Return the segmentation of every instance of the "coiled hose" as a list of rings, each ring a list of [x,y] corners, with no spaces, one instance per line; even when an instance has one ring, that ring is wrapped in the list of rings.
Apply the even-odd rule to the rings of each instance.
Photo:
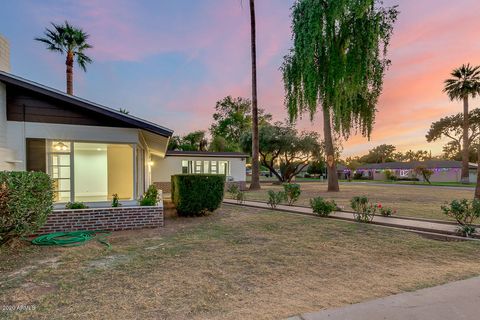
[[[46,246],[50,246],[54,245],[59,246],[70,247],[79,246],[93,239],[94,239],[110,248],[111,246],[105,237],[111,233],[103,231],[88,231],[57,232],[38,236],[30,242],[35,245]]]

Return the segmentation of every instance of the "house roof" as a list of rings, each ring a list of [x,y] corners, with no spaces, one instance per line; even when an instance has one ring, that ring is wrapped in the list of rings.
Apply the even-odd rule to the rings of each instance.
[[[6,72],[0,71],[0,81],[10,85],[22,88],[74,105],[76,107],[96,112],[121,123],[153,133],[166,137],[171,137],[173,133],[173,130],[167,128],[146,120],[130,115],[126,114],[114,109],[71,95],[65,93],[60,91]]]
[[[413,169],[421,165],[427,168],[461,168],[462,164],[461,161],[447,160],[428,160],[426,161],[399,162],[392,162],[369,164],[365,164],[357,168],[357,170],[380,169]],[[469,163],[469,169],[476,169],[478,164],[473,163]]]
[[[173,150],[169,150],[166,152],[166,156],[174,156],[207,157],[219,157],[240,158],[245,158],[249,156],[245,154],[238,152],[217,152],[195,151],[185,151]]]

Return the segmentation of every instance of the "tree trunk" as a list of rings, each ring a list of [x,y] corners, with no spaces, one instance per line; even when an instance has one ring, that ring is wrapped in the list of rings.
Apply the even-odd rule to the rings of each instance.
[[[468,108],[469,110],[468,101],[468,97],[464,97],[463,100],[464,109],[463,120],[463,141],[462,160],[461,179],[461,183],[468,184],[469,182],[469,148],[468,133],[469,127]]]
[[[474,198],[476,199],[480,199],[480,143],[477,148],[477,178],[475,192]]]
[[[66,80],[67,90],[67,94],[72,95],[73,95],[73,65],[74,59],[73,52],[69,51],[67,54],[66,65]]]
[[[251,179],[250,190],[256,190],[260,189],[259,168],[259,140],[258,117],[257,94],[256,61],[256,32],[255,17],[254,0],[250,0],[250,9],[251,31],[251,48],[252,70],[252,175]]]
[[[327,157],[327,165],[328,187],[327,191],[332,192],[339,192],[339,186],[336,165],[335,153],[333,143],[331,124],[330,114],[330,110],[326,107],[323,111],[324,125],[324,131],[325,149]]]

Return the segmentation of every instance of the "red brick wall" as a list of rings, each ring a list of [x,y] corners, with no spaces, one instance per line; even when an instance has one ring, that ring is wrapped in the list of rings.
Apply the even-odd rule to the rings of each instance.
[[[55,232],[83,230],[108,230],[110,231],[160,227],[163,226],[164,221],[163,212],[163,207],[142,207],[96,208],[73,210],[55,210],[49,215],[46,224],[36,233],[41,234]]]
[[[162,192],[170,193],[171,191],[171,182],[154,182],[153,184],[155,185],[157,189],[164,191]],[[240,185],[239,186],[241,190],[246,190],[246,182],[244,181],[234,181],[232,182],[226,182],[225,185],[225,190],[227,189],[229,185],[234,184]]]

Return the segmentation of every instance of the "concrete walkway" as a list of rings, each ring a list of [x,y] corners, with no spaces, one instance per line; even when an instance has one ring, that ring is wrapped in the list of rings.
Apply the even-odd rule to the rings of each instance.
[[[448,235],[455,235],[458,228],[458,226],[447,221],[433,221],[411,218],[404,218],[375,216],[372,223],[385,226],[423,232]],[[314,215],[312,209],[308,207],[279,205],[273,210],[276,210],[302,214]],[[240,205],[236,200],[228,199],[224,199],[224,203],[272,210],[272,208],[266,202],[250,201],[245,201]],[[334,212],[328,217],[351,221],[355,221],[353,213],[349,212]],[[479,231],[475,234],[480,237]]]
[[[480,277],[454,282],[444,285],[420,290],[413,292],[403,293],[383,298],[333,309],[329,309],[313,313],[308,313],[288,318],[290,320],[423,320],[427,319],[438,320],[475,320],[480,319]]]

